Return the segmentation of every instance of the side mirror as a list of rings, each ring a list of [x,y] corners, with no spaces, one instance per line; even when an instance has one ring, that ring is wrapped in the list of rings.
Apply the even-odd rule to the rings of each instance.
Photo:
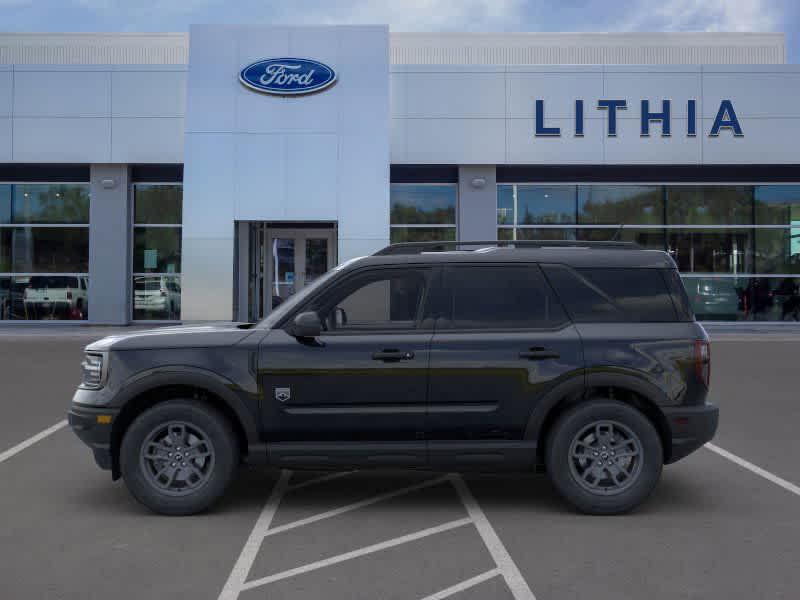
[[[313,312],[304,312],[299,314],[295,317],[291,331],[291,335],[298,338],[315,338],[321,335],[322,331],[322,324],[318,314]]]

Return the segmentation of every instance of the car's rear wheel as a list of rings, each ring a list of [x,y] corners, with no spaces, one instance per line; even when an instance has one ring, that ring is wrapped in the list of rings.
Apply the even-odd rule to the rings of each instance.
[[[189,515],[205,510],[221,497],[233,477],[238,460],[238,447],[232,427],[224,415],[205,403],[187,400],[170,400],[157,405],[138,416],[131,424],[123,438],[120,450],[120,468],[126,485],[137,500],[155,512],[171,515]]]
[[[627,512],[642,503],[651,493],[659,479],[663,464],[663,451],[660,438],[654,426],[644,414],[629,405],[617,401],[598,399],[577,405],[561,416],[551,429],[547,442],[545,458],[548,475],[559,494],[579,510],[586,513],[607,515]]]

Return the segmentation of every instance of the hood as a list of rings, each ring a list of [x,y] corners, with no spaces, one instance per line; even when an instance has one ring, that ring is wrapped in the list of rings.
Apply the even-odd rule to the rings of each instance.
[[[185,325],[133,331],[129,333],[112,335],[93,342],[85,348],[89,351],[94,351],[156,349],[229,346],[237,343],[255,331],[252,323],[221,322],[198,325]]]

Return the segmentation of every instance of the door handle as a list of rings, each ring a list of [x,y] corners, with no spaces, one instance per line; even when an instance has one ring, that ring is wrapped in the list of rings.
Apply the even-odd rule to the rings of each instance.
[[[519,352],[519,358],[530,360],[557,359],[561,357],[558,352],[541,347],[532,347],[525,351]]]
[[[404,360],[410,360],[414,358],[414,353],[410,351],[402,351],[391,349],[385,349],[385,350],[373,353],[371,358],[374,360],[380,360],[386,362],[394,362]]]

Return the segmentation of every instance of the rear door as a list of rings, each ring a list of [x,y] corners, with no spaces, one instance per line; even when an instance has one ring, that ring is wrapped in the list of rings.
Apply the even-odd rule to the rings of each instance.
[[[426,429],[429,440],[429,458],[432,464],[449,465],[460,460],[476,463],[484,460],[510,466],[535,459],[529,442],[522,440],[528,420],[539,399],[561,381],[576,377],[582,385],[583,359],[580,338],[536,264],[496,265],[447,265],[437,296],[439,316],[431,346],[428,411]]]

